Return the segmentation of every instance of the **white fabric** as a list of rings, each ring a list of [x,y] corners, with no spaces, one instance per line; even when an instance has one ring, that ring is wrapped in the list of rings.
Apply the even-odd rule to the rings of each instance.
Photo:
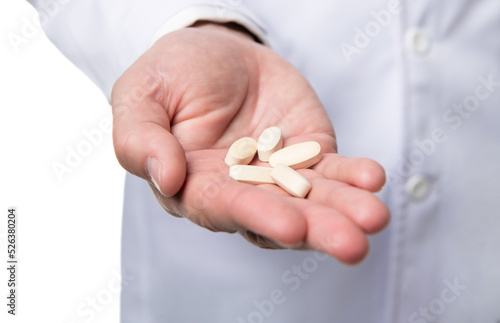
[[[163,213],[143,180],[127,176],[123,236],[123,263],[126,273],[137,277],[122,293],[122,322],[284,322],[291,323],[362,322],[385,323],[414,322],[478,322],[497,323],[500,318],[500,2],[491,0],[395,1],[287,1],[283,0],[223,1],[131,1],[72,0],[47,26],[48,35],[61,50],[109,95],[113,82],[147,47],[153,36],[168,19],[187,7],[201,4],[217,6],[258,17],[263,25],[253,27],[264,30],[272,48],[299,68],[310,81],[327,109],[336,129],[341,154],[370,157],[382,163],[389,175],[388,183],[380,195],[390,208],[394,219],[387,230],[371,238],[371,253],[361,265],[350,268],[311,252],[257,250],[235,235],[215,234]]]
[[[218,6],[208,5],[200,5],[196,6],[187,7],[170,18],[158,29],[150,43],[152,44],[165,35],[171,32],[191,25],[198,21],[203,20],[215,22],[219,23],[236,22],[244,27],[258,38],[262,43],[267,44],[267,41],[264,34],[259,25],[257,25],[247,16],[237,11]]]

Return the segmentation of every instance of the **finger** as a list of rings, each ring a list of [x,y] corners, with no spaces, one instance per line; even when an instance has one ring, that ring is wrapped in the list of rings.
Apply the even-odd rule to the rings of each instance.
[[[276,250],[280,249],[284,249],[293,248],[291,247],[283,246],[272,240],[248,230],[240,230],[239,232],[241,236],[254,245],[264,249],[272,249]]]
[[[383,202],[372,193],[362,189],[357,188],[342,182],[326,179],[313,170],[304,170],[300,172],[310,181],[312,188],[308,195],[308,199],[334,209],[348,217],[362,229],[366,233],[370,234],[378,232],[384,228],[388,223],[390,218],[390,212]]]
[[[121,165],[129,172],[153,183],[164,196],[171,196],[177,193],[182,186],[186,175],[186,164],[184,150],[178,141],[170,132],[170,119],[164,107],[153,98],[148,95],[136,97],[131,97],[135,83],[130,80],[130,76],[127,81],[117,83],[113,91],[112,103],[113,111],[113,140],[116,156]]]
[[[322,174],[327,178],[336,180],[364,189],[372,192],[376,192],[381,190],[385,183],[386,177],[385,172],[381,165],[371,159],[363,158],[352,158],[346,157],[336,154],[325,154],[322,160],[316,165],[313,168]]]
[[[307,244],[310,248],[324,252],[336,258],[340,261],[347,264],[354,264],[359,262],[367,255],[369,248],[367,238],[361,229],[349,219],[333,209],[305,200],[294,199],[294,202],[304,214],[307,220],[307,236],[306,240]]]
[[[212,174],[198,173],[189,176],[184,187],[182,197],[184,207],[192,206],[187,212],[183,212],[194,222],[213,231],[240,232],[249,231],[274,241],[285,247],[292,247],[300,244],[304,241],[307,230],[306,222],[300,210],[283,195],[257,187]]]

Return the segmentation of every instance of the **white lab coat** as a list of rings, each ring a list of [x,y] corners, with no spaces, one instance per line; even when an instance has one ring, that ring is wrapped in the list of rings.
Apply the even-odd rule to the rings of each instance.
[[[352,267],[342,265],[318,253],[262,250],[250,245],[238,235],[208,232],[187,221],[169,216],[159,207],[145,182],[132,176],[127,177],[124,208],[122,261],[125,273],[136,277],[122,290],[122,322],[277,322],[298,323],[355,322],[391,323],[414,322],[468,322],[497,323],[500,319],[500,1],[494,0],[320,1],[253,0],[169,1],[152,0],[134,1],[61,0],[57,11],[44,27],[49,38],[109,96],[114,81],[149,46],[152,39],[165,32],[179,28],[198,18],[220,21],[235,20],[269,43],[271,47],[301,70],[312,84],[327,109],[337,133],[340,153],[349,156],[365,156],[379,161],[388,171],[388,183],[380,195],[392,212],[392,222],[384,232],[372,237],[370,254],[362,264]],[[40,12],[50,15],[44,1],[33,1]]]

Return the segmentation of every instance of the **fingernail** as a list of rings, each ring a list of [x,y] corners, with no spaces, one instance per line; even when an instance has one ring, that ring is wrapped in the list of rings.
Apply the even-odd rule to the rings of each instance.
[[[160,193],[161,193],[160,184],[161,186],[161,175],[160,177],[161,171],[161,165],[158,161],[158,160],[150,156],[147,160],[147,170],[150,178]]]

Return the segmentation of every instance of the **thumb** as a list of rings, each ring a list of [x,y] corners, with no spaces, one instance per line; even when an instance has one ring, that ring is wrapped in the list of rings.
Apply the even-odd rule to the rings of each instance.
[[[163,196],[169,197],[177,193],[183,185],[186,175],[186,160],[183,148],[176,138],[170,131],[170,121],[164,108],[156,102],[143,103],[138,107],[127,105],[113,105],[113,142],[116,156],[121,165],[129,172],[153,183]]]

